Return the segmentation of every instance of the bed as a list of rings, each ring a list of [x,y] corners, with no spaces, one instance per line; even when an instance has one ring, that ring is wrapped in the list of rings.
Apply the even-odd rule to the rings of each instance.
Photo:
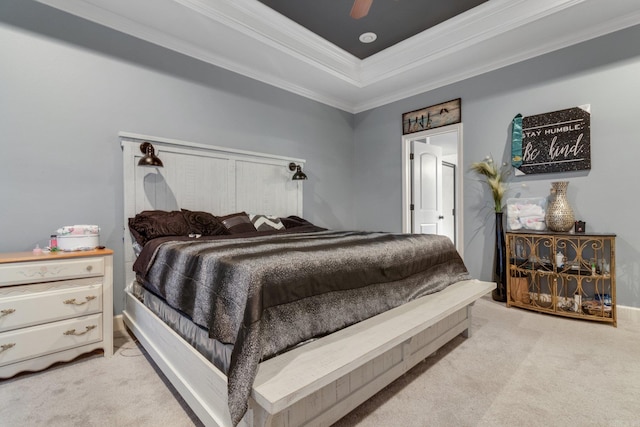
[[[491,290],[494,284],[469,279],[453,246],[436,237],[366,232],[326,230],[305,223],[277,232],[257,232],[253,235],[163,237],[150,240],[136,257],[133,239],[124,239],[128,286],[125,298],[124,322],[205,425],[217,426],[264,426],[330,425],[460,333],[469,336],[472,303]],[[145,211],[186,212],[210,212],[231,217],[246,212],[270,213],[272,219],[302,220],[302,183],[290,180],[289,163],[304,165],[303,160],[126,133],[121,133],[125,189],[125,221]],[[323,324],[301,333],[297,326],[294,340],[282,332],[291,315],[317,307],[316,317],[325,316],[331,327]],[[137,168],[142,141],[151,141],[165,165],[164,169]],[[210,278],[201,271],[219,271],[219,283],[239,277],[226,288],[216,284],[213,294],[194,304],[191,299]],[[222,347],[209,353],[193,348],[214,339]],[[387,283],[399,284],[405,290],[402,299],[389,290]],[[241,307],[226,315],[211,307]],[[188,330],[208,335],[200,341],[190,338]],[[317,263],[318,269],[306,276],[300,272]],[[336,308],[343,301],[355,301],[350,309]],[[248,291],[236,291],[240,283],[250,283]],[[237,389],[243,389],[247,399],[238,399]],[[237,380],[248,375],[249,383]],[[259,298],[259,304],[245,303]],[[180,264],[188,268],[176,272]],[[360,268],[371,263],[372,269]],[[382,298],[372,295],[380,291]]]

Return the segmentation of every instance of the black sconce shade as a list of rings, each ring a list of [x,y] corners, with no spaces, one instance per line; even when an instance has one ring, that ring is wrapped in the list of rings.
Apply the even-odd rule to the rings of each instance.
[[[300,165],[296,165],[295,163],[291,162],[289,165],[289,170],[293,171],[295,170],[296,171],[292,177],[292,180],[306,180],[308,179],[306,175],[302,172],[301,167]]]
[[[155,155],[155,151],[153,146],[150,142],[145,142],[140,145],[141,152],[145,154],[138,162],[138,166],[151,167],[163,167],[162,161]]]

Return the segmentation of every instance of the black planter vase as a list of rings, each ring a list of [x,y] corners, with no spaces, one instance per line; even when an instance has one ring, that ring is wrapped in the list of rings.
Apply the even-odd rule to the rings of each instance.
[[[505,302],[507,301],[506,288],[506,252],[505,237],[503,227],[503,212],[495,212],[495,246],[494,269],[494,280],[496,283],[496,289],[492,291],[492,298],[496,301]]]

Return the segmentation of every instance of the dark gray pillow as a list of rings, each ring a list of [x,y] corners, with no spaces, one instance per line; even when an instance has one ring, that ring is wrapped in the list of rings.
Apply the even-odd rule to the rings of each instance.
[[[171,236],[187,236],[192,232],[182,212],[178,211],[171,211],[153,210],[151,211],[144,211],[139,213],[133,218],[129,218],[128,223],[130,231],[138,243],[143,246],[150,240],[158,237]]]
[[[185,209],[181,210],[190,228],[190,232],[193,233],[208,236],[229,234],[227,230],[220,220],[212,214],[204,211],[192,211]]]
[[[289,229],[302,226],[306,226],[307,225],[312,226],[313,224],[306,220],[300,217],[296,216],[291,216],[284,218],[280,218],[281,222],[282,222],[286,229]]]
[[[218,219],[224,226],[230,234],[238,234],[250,232],[255,232],[256,230],[249,218],[246,212],[240,212],[220,217],[217,217]]]

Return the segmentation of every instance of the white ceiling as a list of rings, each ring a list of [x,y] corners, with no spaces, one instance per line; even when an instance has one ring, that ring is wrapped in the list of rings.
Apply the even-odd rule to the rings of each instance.
[[[351,113],[357,113],[533,57],[640,23],[640,0],[491,0],[366,59],[360,60],[278,13],[256,0],[37,0],[40,2],[150,42]]]

